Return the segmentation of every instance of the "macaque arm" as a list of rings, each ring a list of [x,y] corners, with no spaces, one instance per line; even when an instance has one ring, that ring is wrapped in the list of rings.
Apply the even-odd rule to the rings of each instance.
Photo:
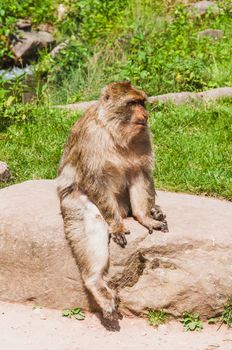
[[[112,190],[110,186],[105,185],[103,181],[97,180],[96,177],[91,185],[91,190],[88,194],[88,189],[85,185],[86,192],[92,202],[96,204],[102,215],[108,224],[109,226],[109,232],[114,241],[121,246],[124,247],[127,243],[125,236],[127,234],[130,232],[124,226],[122,217],[121,217],[119,205],[117,199]]]
[[[156,207],[155,200],[155,192],[153,180],[151,176],[141,171],[131,180],[131,184],[129,188],[130,202],[132,210],[132,214],[135,219],[142,225],[146,227],[149,231],[151,234],[155,228],[155,230],[160,230],[164,231],[165,229],[166,222],[159,221],[154,219],[154,212]]]

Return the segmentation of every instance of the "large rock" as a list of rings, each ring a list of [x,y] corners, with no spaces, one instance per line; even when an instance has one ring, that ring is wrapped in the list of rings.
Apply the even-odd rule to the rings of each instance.
[[[204,102],[206,103],[213,100],[224,99],[228,99],[232,98],[232,87],[221,87],[219,88],[211,89],[207,91],[197,92],[188,92],[188,91],[173,93],[169,93],[161,95],[153,96],[148,97],[148,103],[156,104],[160,103],[164,104],[171,103],[178,105],[188,103],[199,102]],[[93,101],[83,102],[79,102],[71,104],[64,105],[60,105],[52,106],[55,108],[64,109],[72,111],[77,111],[81,112],[85,111],[90,107],[98,102],[94,99]]]
[[[110,284],[117,289],[121,300],[120,308],[123,313],[141,315],[149,308],[162,309],[178,317],[184,310],[191,311],[196,310],[206,317],[214,315],[222,311],[223,305],[232,293],[232,234],[231,223],[232,203],[204,197],[164,192],[158,192],[158,201],[167,214],[170,232],[165,234],[157,232],[150,236],[144,228],[132,219],[125,220],[132,233],[128,236],[128,244],[124,250],[111,241],[111,263],[109,275]],[[79,272],[64,235],[62,218],[57,197],[55,182],[51,180],[30,181],[0,190],[0,300],[24,303],[31,302],[37,305],[55,308],[80,307],[93,310],[93,303],[88,297],[82,283]]]
[[[61,51],[67,47],[68,45],[68,40],[66,40],[66,41],[59,44],[55,47],[53,49],[50,53],[51,57],[55,58],[60,52]]]
[[[22,18],[20,19],[18,19],[16,23],[16,27],[19,29],[24,30],[30,30],[32,25],[32,23],[31,19],[27,18],[29,19]]]
[[[215,15],[219,13],[219,8],[217,4],[213,1],[202,0],[204,1],[199,1],[190,5],[188,8],[188,11],[191,17],[203,16],[207,14],[207,13]]]
[[[6,165],[8,164],[2,161],[0,161],[0,182],[7,182],[9,181],[11,177],[8,165]]]
[[[19,31],[17,35],[17,42],[13,45],[12,50],[13,53],[16,59],[21,59],[25,62],[26,62],[31,58],[36,55],[38,49],[44,48],[49,46],[50,45],[55,41],[53,35],[50,33],[43,31],[33,31],[29,32],[25,31]]]
[[[224,34],[223,30],[213,29],[208,29],[198,32],[198,36],[201,37],[209,37],[214,39],[217,40],[222,38]]]

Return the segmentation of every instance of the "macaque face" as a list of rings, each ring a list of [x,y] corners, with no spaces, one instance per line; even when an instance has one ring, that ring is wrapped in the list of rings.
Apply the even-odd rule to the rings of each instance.
[[[126,115],[128,116],[127,120],[129,124],[130,123],[139,127],[142,128],[147,126],[148,114],[148,113],[145,107],[145,99],[134,99],[132,100],[128,100],[126,104]]]
[[[144,92],[134,87],[128,82],[110,83],[104,90],[102,96],[104,105],[106,106],[106,110],[109,112],[108,115],[111,120],[116,119],[126,126],[130,126],[139,129],[145,128],[147,125],[148,113],[145,107],[145,103],[147,98]]]

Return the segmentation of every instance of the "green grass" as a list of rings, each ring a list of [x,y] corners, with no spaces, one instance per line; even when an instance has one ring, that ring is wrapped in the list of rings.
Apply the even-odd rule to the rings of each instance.
[[[227,302],[224,306],[224,310],[221,317],[221,321],[229,327],[232,328],[232,297],[230,297]]]
[[[222,197],[232,200],[232,166],[231,162],[232,146],[232,125],[231,120],[232,102],[221,102],[221,103],[196,106],[185,105],[178,107],[170,105],[157,107],[150,115],[150,124],[154,139],[156,158],[155,176],[157,188],[168,190],[185,192],[200,193],[218,197]],[[47,107],[38,107],[34,108],[31,120],[23,124],[13,125],[0,134],[0,158],[8,163],[13,174],[13,182],[20,182],[28,179],[55,178],[59,160],[70,129],[78,117],[78,114],[65,112]]]
[[[13,177],[12,183],[24,181],[29,179],[52,178],[56,176],[59,160],[70,129],[77,117],[75,114],[67,117],[65,112],[61,112],[60,110],[50,109],[47,107],[35,107],[34,112],[35,117],[29,122],[23,124],[13,125],[4,132],[0,133],[0,158],[8,163]]]
[[[220,102],[196,107],[190,105],[186,105],[179,107],[175,107],[170,105],[153,112],[151,118],[151,128],[155,136],[156,160],[156,181],[158,188],[167,189],[174,191],[190,192],[226,198],[232,201],[232,164],[231,160],[232,148],[232,102]]]
[[[118,0],[111,2],[107,0],[64,1],[69,9],[64,22],[59,22],[54,19],[54,13],[49,17],[56,29],[55,33],[60,40],[69,39],[69,46],[54,59],[43,53],[36,68],[39,79],[38,92],[36,103],[25,105],[21,103],[22,90],[20,81],[7,87],[0,82],[0,160],[5,161],[9,164],[13,177],[12,183],[33,179],[55,177],[60,156],[69,131],[78,115],[74,113],[68,114],[59,110],[52,109],[50,105],[93,99],[97,98],[102,87],[111,81],[130,79],[132,83],[146,91],[148,95],[152,95],[183,90],[198,91],[221,86],[232,86],[232,33],[231,8],[228,1],[219,1],[220,14],[215,17],[208,15],[201,19],[190,20],[183,6],[175,6],[179,1],[171,0],[166,2],[158,0]],[[232,200],[232,102],[228,100],[204,105],[158,106],[150,114],[150,124],[153,135],[156,154],[155,173],[156,187],[165,190],[188,192],[224,198]],[[50,12],[56,8],[57,0],[46,0],[41,8],[39,3],[28,0],[23,4],[22,16],[26,17],[33,12],[33,22],[46,21]],[[220,40],[213,40],[209,38],[199,38],[196,33],[207,28],[223,29],[224,37]],[[11,12],[15,22],[18,13],[17,0],[12,0],[3,5],[6,13]],[[3,25],[4,32],[8,24]]]
[[[49,88],[49,99],[55,103],[65,103],[94,98],[98,95],[99,89],[110,81],[129,79],[134,84],[144,89],[148,95],[153,95],[177,91],[198,91],[221,86],[232,86],[232,66],[230,58],[232,54],[232,24],[229,13],[225,8],[226,2],[220,1],[221,12],[216,18],[208,15],[203,19],[192,20],[187,16],[184,6],[167,6],[166,2],[151,0],[130,0],[124,11],[124,17],[120,14],[121,19],[108,35],[106,41],[101,38],[95,39],[94,45],[87,46],[85,41],[83,46],[81,32],[78,43],[74,40],[70,42],[70,48],[65,51],[50,65]],[[214,40],[210,38],[199,38],[197,33],[207,28],[214,28],[223,30],[225,36],[220,40]],[[102,18],[101,26],[105,27],[105,19]]]

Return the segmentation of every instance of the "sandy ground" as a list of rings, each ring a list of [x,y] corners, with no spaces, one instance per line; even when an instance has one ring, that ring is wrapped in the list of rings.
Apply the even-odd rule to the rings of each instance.
[[[146,320],[123,318],[119,323],[119,327],[113,330],[109,330],[104,326],[96,315],[87,314],[85,321],[79,321],[72,319],[68,319],[61,316],[61,311],[45,309],[37,309],[33,310],[31,306],[4,303],[0,301],[0,350],[93,350],[117,349],[134,350],[139,349],[185,350],[232,350],[232,329],[222,326],[218,331],[216,326],[204,325],[204,330],[200,332],[185,332],[181,324],[173,322],[155,329],[147,324]]]

